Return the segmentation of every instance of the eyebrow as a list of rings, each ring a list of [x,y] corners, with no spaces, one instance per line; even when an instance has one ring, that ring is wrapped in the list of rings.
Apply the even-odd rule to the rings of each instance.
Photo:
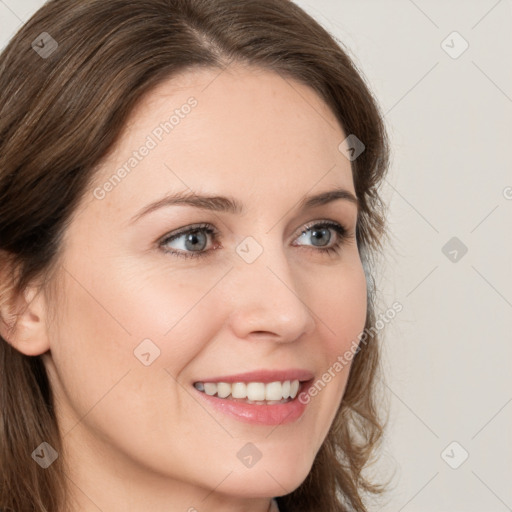
[[[205,210],[242,215],[245,211],[243,204],[233,197],[204,195],[199,195],[192,192],[179,192],[179,193],[168,195],[157,201],[148,205],[135,214],[129,222],[130,225],[149,213],[164,207],[176,205],[186,205]],[[344,200],[354,204],[359,208],[359,201],[356,196],[346,189],[338,188],[317,194],[304,197],[298,204],[299,210],[305,210],[327,204],[337,200]]]

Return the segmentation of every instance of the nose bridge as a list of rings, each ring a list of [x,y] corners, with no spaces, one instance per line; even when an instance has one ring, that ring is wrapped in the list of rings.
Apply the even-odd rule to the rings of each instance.
[[[283,341],[292,341],[314,328],[314,319],[301,294],[301,290],[297,288],[296,276],[291,271],[282,243],[274,237],[265,237],[265,246],[252,237],[247,237],[236,247],[235,268],[231,274],[232,286],[232,305],[231,324],[238,337],[244,338],[252,332],[271,334]]]

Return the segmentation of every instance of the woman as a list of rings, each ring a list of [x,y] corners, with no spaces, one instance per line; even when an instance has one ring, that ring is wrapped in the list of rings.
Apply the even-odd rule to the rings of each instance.
[[[374,318],[370,264],[385,231],[378,189],[387,167],[387,144],[382,119],[367,86],[342,48],[310,17],[289,0],[56,0],[48,2],[15,36],[1,55],[0,160],[1,475],[0,506],[7,511],[234,511],[261,512],[366,510],[362,495],[382,491],[362,474],[383,434],[374,394],[379,353]]]

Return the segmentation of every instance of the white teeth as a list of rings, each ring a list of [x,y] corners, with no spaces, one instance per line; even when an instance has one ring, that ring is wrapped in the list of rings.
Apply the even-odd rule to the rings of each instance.
[[[300,384],[298,380],[295,380],[291,382],[290,392],[290,396],[294,398],[297,394],[299,387]]]
[[[252,382],[247,384],[247,399],[254,401],[261,401],[265,400],[265,383]]]
[[[290,381],[285,381],[282,385],[282,390],[283,398],[285,399],[289,397],[290,395],[290,391],[291,385]]]
[[[230,384],[221,382],[217,384],[217,393],[218,397],[222,398],[226,398],[230,395],[232,391],[231,386]]]
[[[200,391],[202,391],[211,396],[216,395],[220,398],[227,398],[231,395],[232,398],[241,399],[247,399],[249,403],[262,401],[273,402],[280,402],[281,400],[294,399],[297,395],[300,384],[299,380],[288,380],[283,382],[277,381],[269,383],[253,382],[248,383],[240,382],[231,384],[223,382],[215,383],[206,383],[198,382],[193,385]]]
[[[233,398],[241,398],[239,399],[247,398],[247,387],[245,383],[239,382],[240,383],[236,383],[232,384],[232,387],[231,394]]]
[[[266,401],[273,400],[277,401],[287,397],[283,397],[283,386],[279,381],[270,383],[265,386],[265,397]]]
[[[215,383],[205,383],[204,385],[205,393],[209,395],[214,395],[216,392],[217,394],[217,384]]]

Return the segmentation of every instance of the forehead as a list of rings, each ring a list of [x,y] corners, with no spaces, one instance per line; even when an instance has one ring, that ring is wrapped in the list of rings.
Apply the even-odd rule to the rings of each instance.
[[[226,69],[196,69],[186,71],[162,83],[148,94],[134,109],[116,146],[101,167],[96,177],[95,186],[102,186],[110,180],[108,201],[127,200],[138,203],[165,191],[188,190],[210,192],[245,191],[253,196],[281,196],[293,191],[296,195],[305,194],[317,185],[322,188],[341,185],[353,191],[351,164],[338,149],[345,135],[334,114],[317,94],[310,87],[274,72],[251,67],[230,66]],[[121,179],[113,177],[122,168]]]

